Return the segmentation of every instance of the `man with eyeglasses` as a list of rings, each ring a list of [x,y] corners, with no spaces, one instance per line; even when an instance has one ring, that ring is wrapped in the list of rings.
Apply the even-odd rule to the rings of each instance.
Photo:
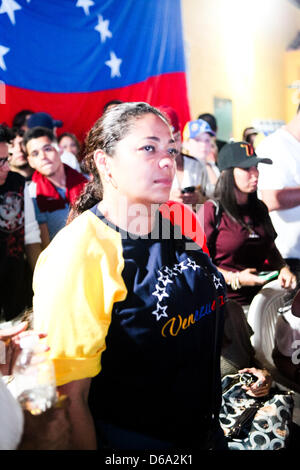
[[[31,200],[23,177],[17,173],[10,171],[8,160],[9,143],[13,136],[10,129],[4,125],[0,125],[0,320],[10,321],[16,318],[27,308],[31,307],[32,298],[30,298],[29,292],[33,292],[29,289],[30,277],[27,269],[28,263],[33,271],[38,255],[41,251],[39,227],[35,218],[33,205]]]
[[[80,194],[84,186],[87,182],[86,178],[79,172],[62,162],[60,156],[60,151],[53,133],[50,129],[42,127],[34,127],[26,132],[23,138],[23,144],[26,152],[29,165],[35,170],[29,188],[30,195],[33,201],[37,220],[40,226],[42,242],[42,248],[45,248],[60,229],[65,226],[70,207]]]

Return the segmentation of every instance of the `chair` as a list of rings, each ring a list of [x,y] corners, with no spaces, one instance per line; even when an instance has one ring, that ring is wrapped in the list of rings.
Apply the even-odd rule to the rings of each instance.
[[[281,287],[278,280],[274,280],[264,285],[258,293],[253,299],[250,305],[248,313],[247,320],[254,333],[251,339],[252,344],[255,350],[257,359],[267,369],[268,369],[277,383],[294,390],[300,393],[300,386],[292,382],[281,374],[276,367],[272,358],[272,352],[274,347],[275,329],[276,323],[278,316],[278,308],[283,306],[283,298],[286,293],[285,289]]]
[[[253,299],[249,308],[247,320],[254,333],[251,340],[256,353],[257,359],[266,367],[275,367],[272,358],[272,352],[274,344],[275,327],[278,315],[278,308],[283,306],[283,296],[286,291],[280,285],[278,280],[274,280],[264,285],[257,295]]]

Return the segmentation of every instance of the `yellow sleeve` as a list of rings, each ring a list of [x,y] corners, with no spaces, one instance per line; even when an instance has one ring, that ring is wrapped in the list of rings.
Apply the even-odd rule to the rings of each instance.
[[[101,221],[91,212],[87,211],[58,233],[47,248],[40,254],[34,273],[33,283],[34,297],[33,301],[34,317],[34,330],[47,333],[47,342],[50,347],[50,356],[54,362],[56,374],[57,385],[62,385],[69,382],[97,375],[100,371],[100,359],[105,346],[105,339],[111,319],[111,314],[114,303],[123,300],[127,294],[126,287],[122,278],[122,272],[124,264],[121,239],[120,235]]]

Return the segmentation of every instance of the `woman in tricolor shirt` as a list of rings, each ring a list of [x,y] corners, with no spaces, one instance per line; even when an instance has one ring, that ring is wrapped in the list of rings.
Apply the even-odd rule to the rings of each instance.
[[[58,234],[39,258],[34,277],[34,329],[47,333],[51,356],[55,363],[57,382],[61,391],[71,398],[70,413],[73,426],[73,442],[76,449],[92,449],[105,447],[117,449],[163,449],[194,448],[201,449],[226,447],[218,419],[221,396],[219,363],[225,298],[225,282],[199,244],[186,235],[174,217],[168,217],[168,200],[175,170],[176,146],[168,123],[159,111],[145,103],[122,103],[105,112],[87,135],[85,163],[86,171],[93,176],[75,206],[69,224]]]

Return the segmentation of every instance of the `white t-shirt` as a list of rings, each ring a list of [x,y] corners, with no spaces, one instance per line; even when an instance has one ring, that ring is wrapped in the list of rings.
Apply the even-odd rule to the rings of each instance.
[[[259,157],[263,157],[272,158],[273,165],[259,164],[259,173],[258,190],[279,190],[288,187],[300,187],[300,142],[282,127],[266,138],[257,147],[256,152]],[[283,258],[296,258],[300,259],[300,205],[293,208],[274,211],[270,211],[270,216],[275,229],[278,235],[275,241],[278,248]]]
[[[31,183],[26,183],[24,187],[24,218],[25,222],[24,231],[24,239],[25,245],[37,243],[41,243],[40,230],[38,223],[36,219],[34,207],[33,202],[30,196],[28,186]]]
[[[80,165],[75,155],[70,152],[66,151],[64,151],[61,155],[61,161],[66,164],[80,173],[81,173],[81,170]]]
[[[18,446],[21,440],[22,434],[23,434],[24,418],[23,412],[19,403],[15,399],[4,382],[0,372],[0,450],[15,450]]]

